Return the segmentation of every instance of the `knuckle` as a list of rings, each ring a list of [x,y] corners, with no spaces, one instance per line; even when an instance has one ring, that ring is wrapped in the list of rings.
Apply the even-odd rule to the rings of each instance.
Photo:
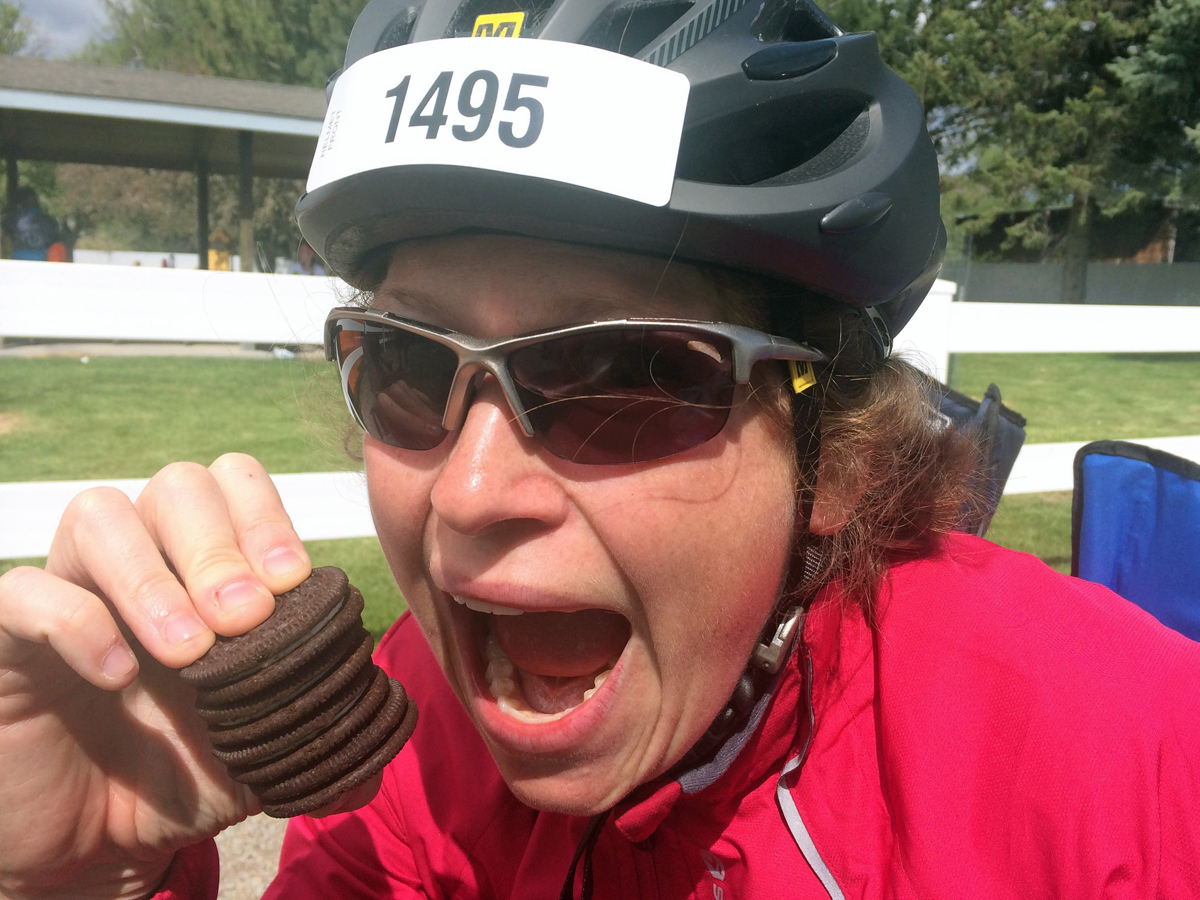
[[[212,544],[212,545],[197,547],[188,559],[185,580],[215,581],[227,577],[232,570],[242,573],[248,571],[246,561],[236,549],[228,546]]]
[[[84,521],[108,519],[118,511],[130,509],[131,504],[129,498],[121,491],[113,487],[100,486],[88,489],[78,494],[69,502],[63,517],[64,521]]]
[[[193,462],[174,462],[162,468],[151,479],[147,489],[152,487],[157,491],[170,495],[174,495],[190,492],[194,489],[198,482],[205,480],[208,476],[208,471],[204,466]]]
[[[143,614],[152,619],[166,616],[173,605],[172,598],[177,598],[182,590],[182,586],[172,574],[166,571],[148,573],[139,579],[130,589],[130,597],[133,603]]]
[[[208,469],[215,475],[239,476],[253,478],[266,475],[265,470],[255,457],[239,452],[228,452],[215,459]]]
[[[0,576],[0,602],[6,596],[22,596],[36,589],[45,576],[44,570],[31,566],[19,566],[9,570]]]
[[[61,602],[54,604],[51,614],[53,619],[52,625],[55,632],[59,634],[94,634],[99,624],[93,614],[94,610],[87,603],[77,602]]]
[[[244,516],[239,525],[239,541],[251,546],[269,545],[293,538],[294,530],[286,516],[281,517],[268,510],[258,510]]]

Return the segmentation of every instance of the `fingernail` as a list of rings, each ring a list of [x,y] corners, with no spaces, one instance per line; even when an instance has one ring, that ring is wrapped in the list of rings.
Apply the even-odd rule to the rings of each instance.
[[[282,577],[291,574],[297,569],[304,567],[304,560],[297,552],[289,548],[280,547],[270,551],[264,558],[263,563],[264,569],[269,575]]]
[[[167,642],[174,645],[181,645],[186,643],[202,633],[205,627],[196,617],[188,614],[177,614],[170,617],[163,623],[162,632]]]
[[[261,601],[270,596],[264,587],[254,582],[239,580],[230,583],[218,588],[215,594],[216,603],[225,613],[235,610],[252,602]]]
[[[102,674],[108,679],[115,681],[121,679],[134,669],[136,665],[136,660],[128,648],[121,644],[115,644],[108,651],[101,662]]]

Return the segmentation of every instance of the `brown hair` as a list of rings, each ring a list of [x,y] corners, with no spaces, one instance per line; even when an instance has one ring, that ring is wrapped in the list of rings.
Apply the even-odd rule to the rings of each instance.
[[[805,571],[803,558],[795,557],[785,603],[810,599],[820,586],[835,578],[846,598],[860,604],[869,621],[874,621],[881,583],[891,562],[927,554],[981,503],[979,448],[973,436],[949,427],[934,406],[937,382],[900,358],[881,356],[861,314],[844,304],[761,277],[710,269],[730,320],[799,338],[829,354],[830,360],[815,367],[819,383],[810,416],[819,415],[820,442],[818,479],[821,489],[846,505],[846,522],[832,535],[796,535],[797,550],[814,547],[819,565]],[[756,390],[770,415],[792,418],[785,386],[772,391]],[[813,490],[812,473],[797,465],[797,498]],[[796,428],[798,446],[803,444],[811,424]]]

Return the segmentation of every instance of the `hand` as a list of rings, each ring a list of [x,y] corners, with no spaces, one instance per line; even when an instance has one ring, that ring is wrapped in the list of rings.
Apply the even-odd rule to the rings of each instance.
[[[18,567],[0,579],[0,896],[139,897],[153,893],[177,849],[212,835],[260,809],[247,788],[233,783],[212,756],[204,724],[193,711],[193,693],[173,671],[198,659],[219,635],[237,635],[264,621],[274,608],[273,595],[295,587],[311,570],[309,559],[265,470],[248,455],[228,454],[207,467],[185,463],[169,465],[153,478],[134,504],[116,489],[94,489],[78,496],[63,515],[44,570]]]

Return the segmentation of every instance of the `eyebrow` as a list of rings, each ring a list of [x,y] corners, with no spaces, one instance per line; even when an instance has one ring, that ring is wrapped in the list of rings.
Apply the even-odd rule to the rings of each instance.
[[[452,309],[434,295],[421,291],[417,291],[394,287],[382,287],[374,293],[370,304],[371,308],[387,311],[386,304],[382,305],[378,302],[380,298],[391,301],[406,313],[411,312],[415,313],[415,318],[437,320],[446,318]]]
[[[433,294],[422,291],[393,286],[380,288],[374,295],[369,308],[392,311],[387,308],[393,303],[407,317],[457,330],[453,327],[457,319],[455,306],[447,303]],[[628,301],[601,295],[589,295],[577,297],[562,297],[555,299],[552,306],[560,312],[565,324],[578,324],[611,319],[653,315],[653,309],[631,311],[628,307]],[[380,304],[379,299],[392,302]]]

